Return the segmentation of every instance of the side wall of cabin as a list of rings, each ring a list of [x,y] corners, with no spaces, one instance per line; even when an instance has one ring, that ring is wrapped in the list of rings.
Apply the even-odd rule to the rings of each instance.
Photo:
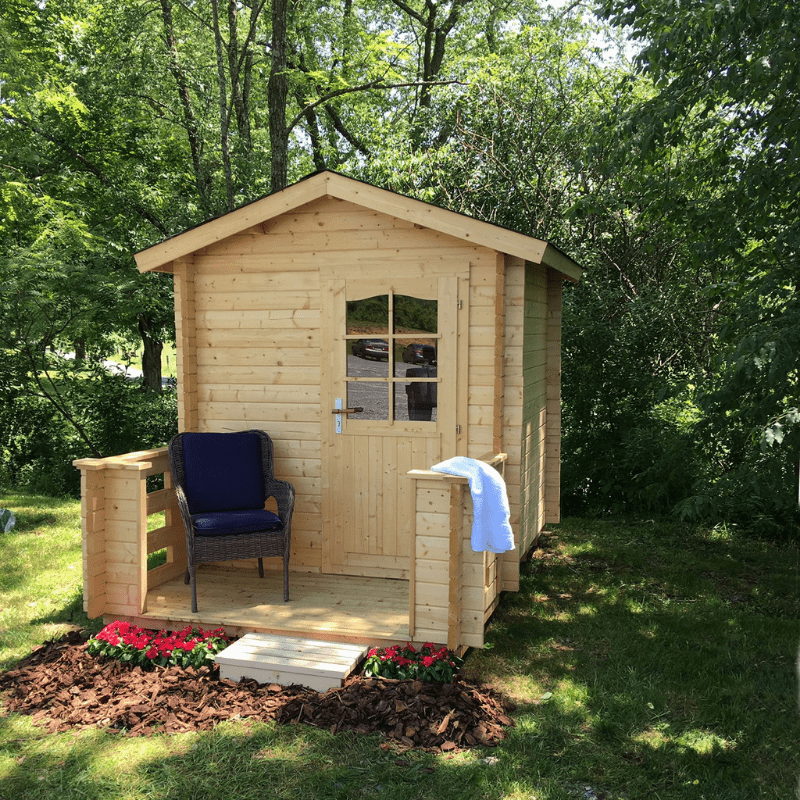
[[[561,294],[561,278],[545,267],[529,264],[522,269],[524,333],[521,379],[522,383],[522,398],[520,426],[520,519],[519,532],[521,557],[527,553],[547,523],[559,521],[560,431],[560,386],[561,364],[560,354]]]

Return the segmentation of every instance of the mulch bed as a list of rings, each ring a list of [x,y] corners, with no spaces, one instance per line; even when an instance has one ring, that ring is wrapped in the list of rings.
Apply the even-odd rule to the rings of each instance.
[[[4,710],[29,715],[50,732],[97,726],[128,736],[208,730],[223,720],[240,719],[275,720],[280,723],[307,723],[335,732],[350,730],[364,733],[381,732],[390,740],[381,747],[415,748],[448,752],[478,745],[495,746],[505,735],[505,728],[514,724],[507,714],[514,706],[490,688],[459,678],[451,685],[350,676],[343,687],[320,693],[301,686],[266,685],[246,680],[239,683],[218,678],[218,668],[185,669],[174,667],[144,671],[109,659],[92,657],[86,650],[86,634],[76,631],[39,647],[12,670],[0,674],[0,688]]]

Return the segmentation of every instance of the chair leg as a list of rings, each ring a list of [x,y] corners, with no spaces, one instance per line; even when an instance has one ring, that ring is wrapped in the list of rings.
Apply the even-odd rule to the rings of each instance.
[[[197,613],[198,609],[197,602],[196,579],[196,569],[194,565],[190,565],[187,571],[188,571],[190,577],[191,591],[191,609],[192,613]]]
[[[288,557],[284,557],[283,564],[284,590],[284,602],[288,602],[289,600],[288,568]]]
[[[259,576],[260,578],[264,578],[264,573],[263,558],[259,557],[258,560],[258,568]]]

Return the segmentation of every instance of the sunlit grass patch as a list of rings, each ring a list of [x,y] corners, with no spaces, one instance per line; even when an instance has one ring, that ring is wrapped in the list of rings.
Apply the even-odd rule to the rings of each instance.
[[[17,520],[14,530],[0,535],[0,668],[6,668],[31,650],[33,646],[73,628],[84,626],[89,622],[82,610],[82,574],[80,512],[80,501],[0,491],[0,507],[11,508]]]

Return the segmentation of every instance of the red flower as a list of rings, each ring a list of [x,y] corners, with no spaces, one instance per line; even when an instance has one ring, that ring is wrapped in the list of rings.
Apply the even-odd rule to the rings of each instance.
[[[435,661],[435,658],[432,656],[425,656],[422,658],[422,662],[423,666],[427,667],[431,667]]]

